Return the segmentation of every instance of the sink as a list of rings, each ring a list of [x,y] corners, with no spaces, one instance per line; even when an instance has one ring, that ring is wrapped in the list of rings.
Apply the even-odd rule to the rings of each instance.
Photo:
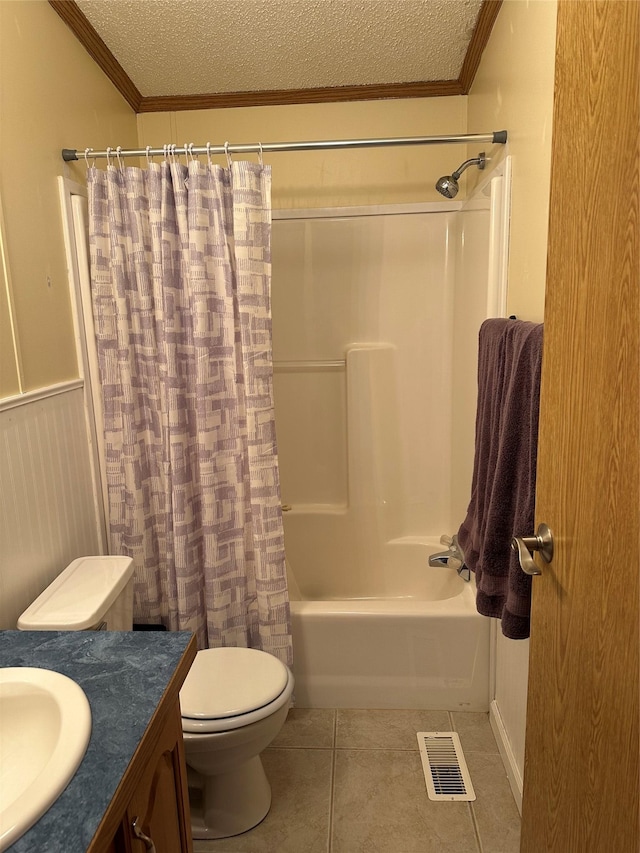
[[[57,672],[40,668],[0,668],[0,851],[4,851],[40,818],[60,795],[75,773],[86,751],[91,731],[91,712],[87,698],[80,686],[68,677]]]

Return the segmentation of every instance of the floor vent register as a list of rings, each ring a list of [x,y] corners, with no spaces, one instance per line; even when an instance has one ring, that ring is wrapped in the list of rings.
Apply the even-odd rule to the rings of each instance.
[[[460,742],[459,735],[455,732],[418,732],[417,736],[429,800],[437,801],[474,801],[476,797]]]

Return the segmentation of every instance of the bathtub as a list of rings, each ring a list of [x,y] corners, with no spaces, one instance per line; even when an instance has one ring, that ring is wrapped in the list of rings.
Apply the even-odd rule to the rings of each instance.
[[[428,567],[428,555],[442,549],[437,540],[415,542],[404,539],[399,548],[391,549],[394,559],[386,562],[393,570],[386,573],[385,594],[366,596],[364,589],[349,597],[332,597],[330,587],[320,591],[316,582],[313,600],[306,599],[304,586],[291,579],[291,612],[294,650],[295,702],[298,707],[325,708],[377,708],[487,711],[489,703],[489,650],[490,620],[477,614],[475,603],[475,581],[465,582],[453,569]]]

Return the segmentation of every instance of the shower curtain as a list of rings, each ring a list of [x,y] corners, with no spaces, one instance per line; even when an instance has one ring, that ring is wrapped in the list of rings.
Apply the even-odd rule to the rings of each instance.
[[[130,555],[134,560],[134,621],[196,632],[200,647],[245,646],[262,649],[291,664],[292,653],[273,404],[270,298],[270,167],[244,162],[230,163],[229,169],[192,159],[186,167],[170,157],[145,169],[108,167],[88,170],[91,287],[103,406],[111,553]]]

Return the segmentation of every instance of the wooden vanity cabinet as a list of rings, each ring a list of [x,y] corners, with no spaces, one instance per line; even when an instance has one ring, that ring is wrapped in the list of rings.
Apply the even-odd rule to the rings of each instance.
[[[132,847],[126,847],[124,853],[149,850],[140,836],[136,839],[134,827],[138,827],[139,832],[153,840],[157,853],[180,851],[191,853],[192,848],[190,820],[184,760],[181,722],[179,710],[172,720],[168,720],[151,758],[146,767],[127,808],[126,819],[122,829],[128,830]]]
[[[139,745],[87,852],[96,853],[193,853],[192,845],[186,769],[178,694],[196,654],[196,638],[192,638],[176,672]]]

